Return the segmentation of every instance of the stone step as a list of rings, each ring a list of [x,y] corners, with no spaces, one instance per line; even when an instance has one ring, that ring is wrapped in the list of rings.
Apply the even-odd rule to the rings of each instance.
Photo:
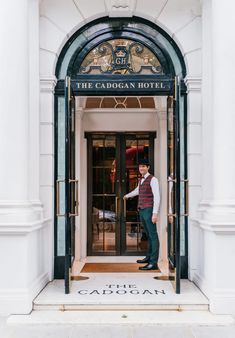
[[[105,311],[120,311],[124,310],[135,311],[205,311],[209,310],[209,304],[160,304],[156,305],[142,304],[104,304],[106,305],[100,304],[33,304],[33,309],[36,311],[78,311],[82,310]]]
[[[97,274],[86,274],[90,278],[83,280],[71,282],[71,291],[68,295],[64,293],[64,280],[55,280],[49,283],[35,299],[33,306],[34,310],[44,310],[78,311],[83,309],[88,310],[126,310],[183,311],[204,311],[209,309],[209,302],[207,298],[196,286],[196,285],[188,280],[181,280],[181,294],[176,294],[170,281],[155,280],[151,274],[115,274],[105,273]]]
[[[136,311],[124,310],[107,311],[103,310],[99,311],[89,310],[82,310],[78,311],[33,311],[28,315],[12,315],[8,318],[7,323],[9,325],[37,325],[50,324],[63,325],[67,324],[70,325],[74,324],[83,326],[84,325],[108,325],[112,326],[119,325],[196,325],[234,325],[234,317],[227,315],[215,315],[208,311],[155,311],[151,310],[147,311],[140,310]]]

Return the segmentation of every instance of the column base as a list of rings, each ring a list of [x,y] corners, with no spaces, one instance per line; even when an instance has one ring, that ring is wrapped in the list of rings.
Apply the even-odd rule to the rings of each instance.
[[[212,313],[219,314],[235,314],[235,288],[231,290],[225,290],[221,289],[221,290],[218,289],[210,300],[210,310]]]
[[[29,314],[32,310],[33,304],[33,300],[49,281],[49,275],[46,273],[39,275],[27,288],[17,288],[19,287],[9,289],[3,288],[0,289],[0,315],[5,316],[12,314]]]
[[[194,227],[194,237],[196,244],[193,252],[194,264],[192,279],[195,283],[209,299],[211,312],[218,314],[235,314],[235,286],[234,288],[235,272],[233,265],[235,258],[235,203],[232,201],[224,203],[225,202],[214,202],[200,203],[199,211],[202,215],[197,219],[190,219],[191,226]]]
[[[11,314],[20,314],[29,313],[32,309],[32,302],[35,297],[52,277],[53,273],[53,242],[51,234],[52,222],[48,219],[43,219],[41,204],[37,202],[31,203],[29,202],[5,203],[0,202],[0,264],[1,268],[0,289],[0,314],[6,315]]]
[[[212,289],[209,282],[206,278],[206,276],[202,276],[197,273],[195,273],[194,272],[192,281],[199,287],[204,294],[208,297],[209,301],[209,308],[212,313],[219,314],[230,314],[234,315],[235,313],[235,288],[231,289],[221,289]]]

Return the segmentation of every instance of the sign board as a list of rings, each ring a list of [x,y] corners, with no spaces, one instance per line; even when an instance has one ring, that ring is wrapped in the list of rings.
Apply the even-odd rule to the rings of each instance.
[[[170,95],[173,91],[173,79],[169,77],[163,76],[150,76],[138,75],[140,76],[132,75],[105,75],[101,76],[93,75],[80,75],[75,79],[71,79],[71,86],[75,95],[83,96],[107,96],[130,95],[134,96],[145,95]],[[62,91],[63,93],[64,84],[64,80],[59,80],[56,87],[56,91],[58,94]]]

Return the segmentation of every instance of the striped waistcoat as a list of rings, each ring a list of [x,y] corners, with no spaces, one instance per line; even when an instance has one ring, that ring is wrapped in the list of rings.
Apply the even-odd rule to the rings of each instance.
[[[139,185],[139,192],[138,205],[138,209],[148,208],[153,207],[153,195],[151,187],[150,182],[153,176],[153,175],[150,174],[144,181],[141,185],[141,180],[140,178]]]

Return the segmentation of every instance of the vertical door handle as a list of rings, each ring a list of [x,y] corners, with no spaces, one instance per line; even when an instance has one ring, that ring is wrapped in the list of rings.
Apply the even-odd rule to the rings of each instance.
[[[117,195],[115,198],[115,209],[116,217],[117,219],[118,211],[118,202],[119,198]]]
[[[124,216],[126,220],[126,198],[123,199],[124,203]]]
[[[173,185],[174,184],[176,183],[176,179],[171,177],[168,177],[167,182],[167,216],[170,217],[176,217],[176,213],[169,212],[169,205],[170,207],[169,200],[169,196],[170,192],[169,191],[169,185],[171,181]]]

